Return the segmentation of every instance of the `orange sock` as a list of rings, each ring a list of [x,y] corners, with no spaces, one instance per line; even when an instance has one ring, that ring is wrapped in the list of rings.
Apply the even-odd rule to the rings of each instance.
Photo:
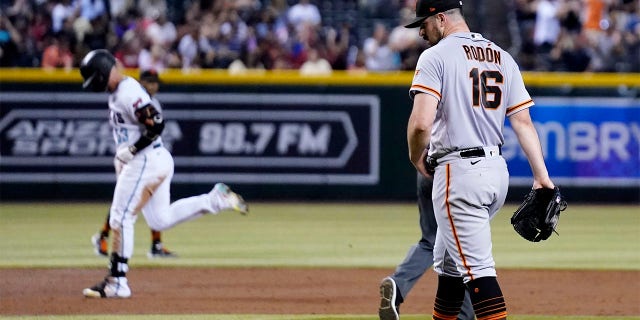
[[[464,298],[465,292],[465,287],[462,277],[456,277],[438,276],[438,284],[432,319],[435,320],[455,320],[458,318]]]
[[[161,242],[161,232],[159,231],[151,230],[151,235],[152,243],[156,243]]]
[[[110,215],[108,214],[106,218],[106,220],[102,227],[100,231],[102,239],[103,238],[108,238],[111,228],[109,223]]]

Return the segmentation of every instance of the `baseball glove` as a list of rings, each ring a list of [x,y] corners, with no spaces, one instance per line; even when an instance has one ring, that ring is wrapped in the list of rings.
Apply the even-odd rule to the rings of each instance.
[[[555,229],[559,219],[560,212],[566,210],[567,204],[560,192],[558,186],[553,189],[543,188],[532,190],[526,195],[524,201],[515,212],[511,219],[511,223],[517,233],[527,240],[537,242],[548,239],[553,232],[557,233]]]

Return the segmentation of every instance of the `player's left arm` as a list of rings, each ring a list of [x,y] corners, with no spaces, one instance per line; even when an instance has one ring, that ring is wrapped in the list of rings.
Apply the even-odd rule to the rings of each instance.
[[[509,117],[510,123],[527,158],[533,173],[534,181],[533,188],[536,189],[543,187],[554,189],[554,185],[549,176],[544,160],[540,141],[534,125],[530,116],[529,109],[527,108],[514,113]]]
[[[132,160],[137,152],[151,145],[161,134],[164,128],[164,121],[162,115],[151,103],[135,110],[135,115],[138,121],[145,126],[145,129],[138,140],[132,145],[126,148],[120,148],[116,153],[116,159],[125,164]]]
[[[529,162],[534,177],[533,188],[536,189],[541,187],[554,188],[554,185],[550,178],[545,164],[540,141],[536,130],[530,115],[529,108],[535,104],[526,89],[522,76],[517,65],[510,55],[507,55],[507,65],[511,65],[515,67],[504,70],[506,82],[509,86],[508,95],[506,98],[506,114],[522,148]]]
[[[135,149],[134,154],[139,150],[141,150],[150,145],[161,135],[164,129],[164,120],[161,113],[150,103],[136,110],[135,114],[139,122],[145,126],[145,130],[137,141],[132,145]]]

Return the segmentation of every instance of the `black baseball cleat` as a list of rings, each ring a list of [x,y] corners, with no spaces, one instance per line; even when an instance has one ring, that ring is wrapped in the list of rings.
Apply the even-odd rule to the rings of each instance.
[[[397,289],[395,281],[391,277],[387,277],[382,280],[380,287],[380,293],[381,299],[379,311],[379,316],[380,320],[399,320],[399,306],[396,304],[397,300]]]
[[[155,258],[176,258],[177,254],[165,248],[161,242],[159,242],[151,245],[151,249],[150,250],[147,254],[148,258],[152,259]]]

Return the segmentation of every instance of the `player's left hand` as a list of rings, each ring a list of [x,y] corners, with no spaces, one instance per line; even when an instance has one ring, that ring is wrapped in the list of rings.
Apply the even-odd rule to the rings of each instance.
[[[525,239],[533,242],[537,242],[548,239],[555,230],[558,223],[560,212],[566,210],[567,204],[560,192],[558,187],[546,188],[532,189],[526,196],[523,202],[513,215],[511,221],[515,231]]]
[[[125,148],[120,148],[116,153],[116,159],[125,164],[126,164],[133,159],[135,155],[131,149],[133,149],[131,147],[127,147]]]

